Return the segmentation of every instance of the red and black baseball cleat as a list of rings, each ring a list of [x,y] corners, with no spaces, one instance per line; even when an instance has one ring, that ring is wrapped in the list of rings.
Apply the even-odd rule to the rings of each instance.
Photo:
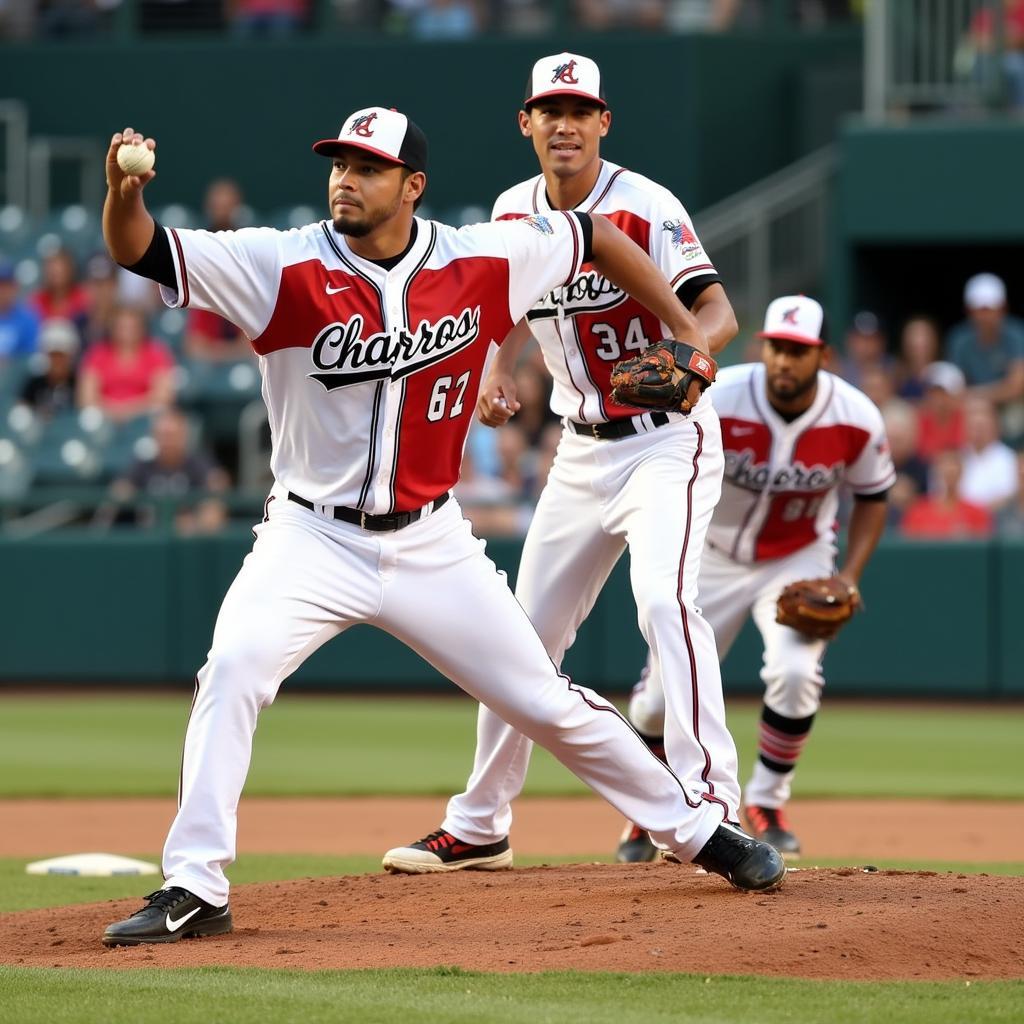
[[[745,810],[746,819],[752,833],[758,838],[768,843],[786,857],[795,858],[801,854],[801,848],[799,840],[793,832],[782,809],[757,806],[748,806]]]
[[[388,872],[412,874],[446,872],[461,870],[501,870],[513,868],[513,854],[507,837],[494,843],[483,845],[475,845],[463,841],[446,830],[440,829],[408,846],[391,849],[385,854],[382,865]]]
[[[233,924],[229,906],[214,907],[179,886],[159,890],[146,896],[147,905],[126,919],[109,925],[101,939],[105,946],[132,946],[141,944],[178,942],[181,938],[217,935],[232,932]]]
[[[658,850],[651,840],[648,832],[632,822],[628,822],[621,837],[616,853],[616,861],[620,863],[640,863],[654,861],[658,854]]]

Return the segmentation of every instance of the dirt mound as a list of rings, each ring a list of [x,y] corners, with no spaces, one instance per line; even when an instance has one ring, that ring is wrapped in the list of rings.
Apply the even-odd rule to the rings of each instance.
[[[126,968],[219,965],[314,969],[449,965],[488,971],[591,970],[763,974],[814,978],[879,979],[1024,978],[1024,890],[1019,879],[950,873],[809,869],[792,872],[780,892],[747,895],[688,867],[656,865],[584,865],[417,877],[377,875],[311,879],[238,887],[231,896],[236,929],[231,935],[166,945],[107,950],[98,941],[105,925],[139,908],[139,901],[119,901],[0,915],[0,962],[33,966]]]

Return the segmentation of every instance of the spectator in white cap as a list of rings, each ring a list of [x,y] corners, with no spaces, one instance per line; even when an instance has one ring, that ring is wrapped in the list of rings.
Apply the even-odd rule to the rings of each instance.
[[[986,398],[996,406],[1000,415],[1003,436],[1011,441],[1024,435],[1024,322],[1007,315],[1007,289],[1002,279],[992,273],[978,273],[966,282],[964,296],[967,319],[952,329],[947,340],[946,350],[950,360],[962,370],[972,395]]]
[[[72,321],[61,319],[44,321],[39,334],[39,348],[45,359],[44,367],[27,379],[22,390],[21,401],[32,408],[39,416],[49,419],[75,409],[76,381],[75,362],[79,347],[79,331]]]

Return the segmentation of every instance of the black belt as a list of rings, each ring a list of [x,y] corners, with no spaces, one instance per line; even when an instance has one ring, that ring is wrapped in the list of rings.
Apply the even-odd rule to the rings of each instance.
[[[632,419],[628,418],[616,421],[594,424],[586,424],[577,422],[570,419],[566,421],[569,427],[577,434],[589,436],[602,440],[612,440],[634,435],[640,433]],[[655,412],[650,414],[650,420],[655,428],[663,426],[670,422],[668,414],[663,412]]]
[[[357,525],[366,530],[377,532],[385,532],[399,530],[443,506],[450,498],[450,493],[446,492],[436,499],[432,504],[412,511],[388,514],[372,514],[346,507],[333,507],[333,518]],[[289,491],[288,499],[312,511],[316,511],[314,503]]]

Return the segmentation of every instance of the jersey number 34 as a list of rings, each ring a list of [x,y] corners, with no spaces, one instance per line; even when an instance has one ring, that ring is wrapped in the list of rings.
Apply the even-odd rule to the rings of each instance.
[[[608,323],[594,323],[590,329],[601,341],[596,351],[597,356],[606,361],[618,361],[627,351],[641,351],[650,344],[644,333],[640,317],[635,316],[629,321],[621,342],[616,327]]]

